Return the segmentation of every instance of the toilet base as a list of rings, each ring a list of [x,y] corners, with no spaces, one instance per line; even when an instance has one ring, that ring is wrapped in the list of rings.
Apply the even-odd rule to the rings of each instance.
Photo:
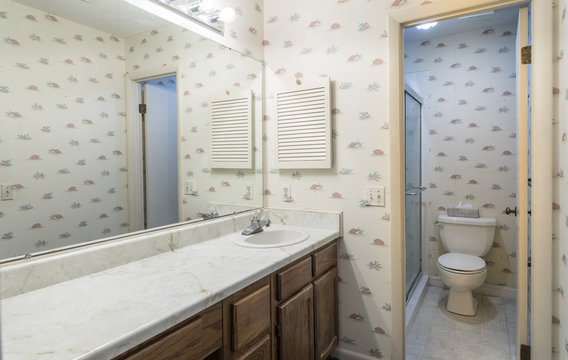
[[[450,312],[455,313],[460,315],[471,316],[475,316],[477,311],[478,306],[478,302],[473,296],[471,290],[463,289],[458,289],[450,288],[450,290],[447,302],[446,309]]]

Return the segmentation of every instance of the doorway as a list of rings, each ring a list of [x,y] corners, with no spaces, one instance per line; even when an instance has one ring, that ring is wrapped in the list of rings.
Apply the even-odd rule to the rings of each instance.
[[[139,94],[141,101],[141,135],[139,139],[142,151],[141,151],[144,222],[145,229],[178,223],[178,201],[179,197],[178,190],[178,120],[177,87],[176,75],[171,75],[144,80],[138,82]]]
[[[404,94],[405,114],[405,250],[407,301],[412,292],[417,273],[421,271],[429,279],[423,293],[413,292],[418,298],[414,313],[407,313],[406,359],[420,359],[424,356],[508,359],[517,355],[517,254],[519,249],[516,220],[502,211],[516,202],[518,170],[517,108],[516,97],[519,92],[516,81],[519,48],[516,43],[519,11],[517,7],[491,10],[409,28],[404,33],[405,83],[409,83],[423,100],[423,117],[413,116],[417,107],[406,89]],[[476,288],[474,297],[480,303],[474,316],[459,315],[445,309],[448,298],[447,284],[439,275],[438,258],[449,250],[441,237],[439,216],[449,214],[448,209],[462,208],[479,210],[479,217],[497,220],[497,227],[488,253],[471,255],[483,256],[487,276],[482,285]],[[421,233],[419,244],[425,251],[427,262],[416,272],[416,243],[411,240]],[[428,190],[419,205],[411,201],[409,194],[421,193],[423,183]],[[418,127],[417,123],[423,126],[418,137],[408,138]],[[413,169],[422,161],[421,173]],[[415,148],[423,139],[424,145]]]

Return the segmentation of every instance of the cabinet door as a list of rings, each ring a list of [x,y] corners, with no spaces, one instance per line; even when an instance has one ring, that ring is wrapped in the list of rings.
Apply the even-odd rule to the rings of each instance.
[[[336,266],[313,282],[314,290],[314,303],[315,337],[316,360],[324,360],[330,355],[333,348],[338,342],[338,295],[337,280],[338,282],[337,268]]]
[[[278,317],[279,335],[278,340],[280,360],[314,360],[314,338],[313,315],[313,285],[309,284],[288,300],[278,306]]]

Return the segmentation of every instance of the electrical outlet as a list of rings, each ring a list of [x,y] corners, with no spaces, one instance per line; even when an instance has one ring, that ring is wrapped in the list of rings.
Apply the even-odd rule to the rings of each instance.
[[[184,181],[183,186],[184,184],[184,194],[187,195],[195,195],[195,194],[197,190],[195,181]]]
[[[365,189],[365,202],[366,206],[374,206],[385,207],[385,190],[384,186],[366,186]]]
[[[2,184],[1,187],[1,199],[2,201],[7,200],[12,200],[14,199],[13,186],[8,184]]]
[[[292,202],[293,200],[291,190],[291,185],[289,184],[285,184],[287,185],[281,185],[281,191],[282,201],[287,202]]]

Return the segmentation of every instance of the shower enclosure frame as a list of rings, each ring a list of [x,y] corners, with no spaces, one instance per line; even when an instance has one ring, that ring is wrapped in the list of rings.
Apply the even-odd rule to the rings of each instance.
[[[426,189],[422,187],[422,132],[423,110],[423,99],[410,86],[405,83],[404,88],[405,98],[404,102],[405,136],[405,140],[408,135],[406,123],[407,119],[406,115],[407,105],[406,96],[408,95],[420,105],[418,127],[419,150],[418,163],[418,182],[417,186],[411,188],[407,188],[408,182],[408,170],[406,169],[409,162],[406,156],[406,150],[405,153],[405,219],[408,214],[408,210],[406,206],[409,196],[418,196],[418,208],[417,221],[418,235],[416,240],[418,241],[418,260],[412,259],[414,261],[418,261],[418,270],[410,285],[406,283],[406,302],[410,299],[423,273],[423,257],[422,210],[422,192]],[[408,231],[405,231],[405,273],[408,278],[409,267],[408,248]],[[408,230],[408,222],[405,221],[405,230]],[[405,150],[407,146],[405,141]]]

